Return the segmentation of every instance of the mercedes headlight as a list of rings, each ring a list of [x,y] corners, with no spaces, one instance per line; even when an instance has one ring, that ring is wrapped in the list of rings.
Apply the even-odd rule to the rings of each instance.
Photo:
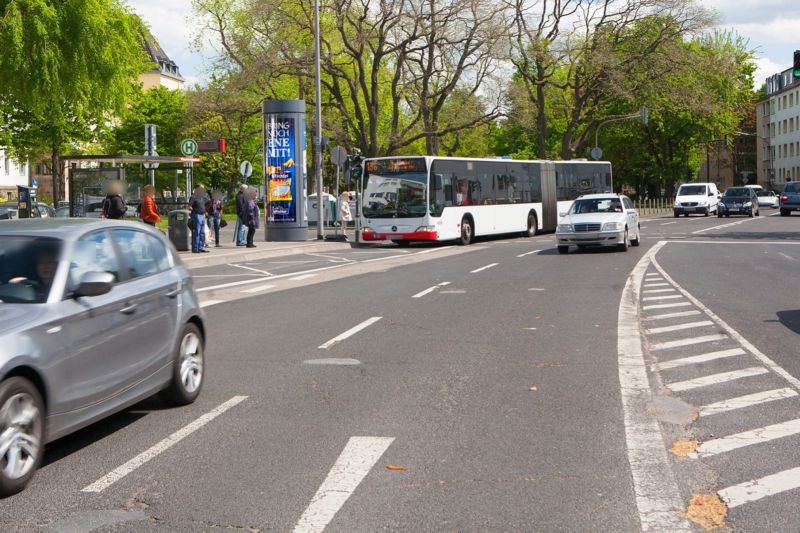
[[[681,207],[680,202],[676,201],[675,201],[673,205],[674,208]]]
[[[572,225],[570,224],[558,224],[557,228],[557,232],[562,233],[569,233],[573,232]]]
[[[620,230],[624,228],[624,223],[620,222],[605,222],[602,227],[602,231],[616,231]]]

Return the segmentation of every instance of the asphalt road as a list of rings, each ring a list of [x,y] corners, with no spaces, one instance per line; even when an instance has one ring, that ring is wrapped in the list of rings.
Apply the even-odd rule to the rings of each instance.
[[[755,219],[661,218],[642,221],[642,246],[623,252],[600,250],[557,255],[553,236],[483,240],[471,246],[368,247],[327,254],[306,254],[193,270],[208,317],[207,380],[198,402],[183,409],[167,409],[155,398],[49,446],[45,464],[26,491],[0,502],[0,524],[9,531],[387,531],[639,531],[647,521],[641,479],[677,491],[682,508],[671,510],[679,527],[700,529],[680,516],[697,493],[713,493],[787,471],[790,480],[757,500],[734,499],[726,525],[741,531],[797,531],[796,509],[800,491],[792,487],[791,469],[800,467],[800,427],[792,434],[798,406],[800,313],[793,275],[800,261],[799,219],[763,216]],[[620,372],[620,304],[640,271],[633,325],[647,370],[648,408],[632,414],[622,397],[628,383]],[[649,416],[657,429],[641,438],[658,444],[670,475],[660,477],[630,457],[636,445],[629,420]],[[692,379],[756,368],[750,376],[691,386]],[[699,440],[696,456],[680,457],[667,452],[673,441]],[[738,447],[720,438],[772,426]],[[693,363],[681,359],[721,351],[738,354]],[[762,401],[741,406],[729,400],[762,393]]]

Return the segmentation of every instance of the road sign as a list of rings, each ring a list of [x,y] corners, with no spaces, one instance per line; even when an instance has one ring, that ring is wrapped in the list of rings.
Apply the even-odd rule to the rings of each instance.
[[[247,161],[243,161],[240,166],[240,173],[242,177],[246,179],[252,176],[253,171],[253,167],[251,162]]]
[[[331,148],[330,155],[331,162],[336,165],[344,164],[347,159],[348,154],[346,149],[340,146],[335,146]]]
[[[186,139],[181,142],[180,147],[181,151],[184,156],[193,156],[197,153],[198,149],[197,142],[193,139]]]
[[[601,148],[596,146],[594,147],[593,147],[590,153],[592,158],[596,160],[600,160],[602,157],[603,153]]]
[[[155,154],[157,147],[157,141],[156,124],[145,124],[145,155],[151,155]]]
[[[160,166],[158,162],[154,162],[150,163],[144,162],[146,163],[143,163],[144,168],[149,170],[152,169],[156,169]],[[147,157],[158,157],[158,153],[154,151],[151,153],[147,153],[146,151],[143,155]]]

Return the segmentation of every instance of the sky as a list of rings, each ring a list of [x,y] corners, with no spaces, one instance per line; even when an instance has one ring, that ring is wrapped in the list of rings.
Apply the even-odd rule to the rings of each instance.
[[[766,77],[791,67],[793,52],[800,47],[800,3],[796,0],[698,0],[701,4],[719,12],[720,29],[733,30],[749,41],[749,46],[756,51],[758,69],[755,75],[755,86],[760,87]],[[203,83],[208,66],[207,58],[213,57],[214,51],[208,42],[201,43],[199,51],[194,46],[194,37],[198,29],[196,21],[192,16],[192,0],[128,0],[128,5],[145,20],[164,50],[178,65],[188,84]]]

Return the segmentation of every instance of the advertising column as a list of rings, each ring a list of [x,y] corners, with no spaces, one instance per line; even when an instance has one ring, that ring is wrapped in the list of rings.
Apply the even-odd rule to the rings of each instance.
[[[306,159],[305,102],[301,100],[267,100],[263,105],[264,171],[265,187],[266,241],[306,241],[308,237],[308,223],[306,211]]]

